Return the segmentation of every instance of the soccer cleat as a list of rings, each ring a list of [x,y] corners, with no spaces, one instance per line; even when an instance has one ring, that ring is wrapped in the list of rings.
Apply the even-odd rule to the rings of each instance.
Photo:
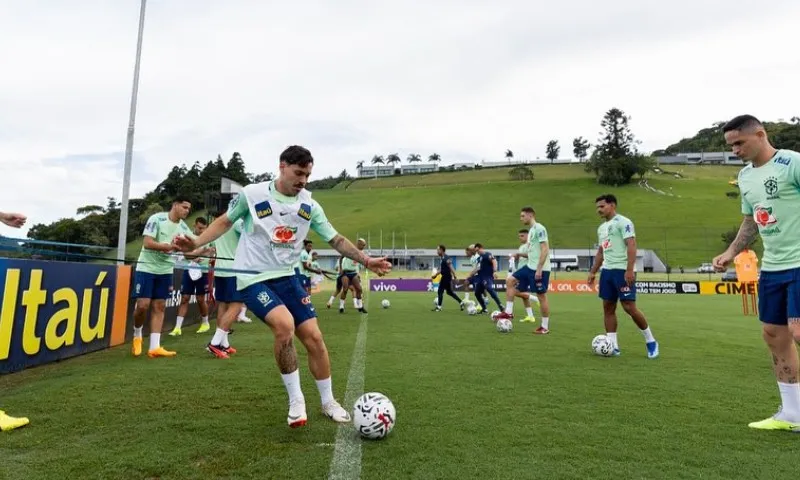
[[[620,349],[616,348],[615,348],[612,353],[611,356],[621,356],[621,352]]]
[[[549,329],[539,326],[533,333],[537,335],[544,335],[549,334]]]
[[[778,413],[771,417],[760,421],[748,423],[748,427],[755,429],[766,430],[774,430],[787,431],[795,433],[800,433],[800,423],[794,423],[776,418],[781,414],[780,410]]]
[[[237,318],[237,322],[249,324],[250,323],[252,323],[252,320],[248,317],[244,316],[246,317],[239,317]]]
[[[534,316],[526,316],[526,317],[520,320],[520,322],[524,322],[535,323],[536,320]]]
[[[142,353],[142,343],[143,339],[140,337],[134,337],[132,343],[132,355],[136,357],[140,356]]]
[[[336,422],[341,423],[347,423],[351,421],[350,415],[336,400],[332,400],[334,401],[329,402],[322,407],[323,414]]]
[[[441,311],[441,307],[435,306],[432,310],[432,311],[437,312]]]
[[[215,357],[219,359],[228,359],[229,357],[228,353],[220,346],[216,346],[209,343],[206,347],[206,351],[210,353]]]
[[[326,308],[329,309],[330,309],[332,305],[330,304],[332,303],[326,303]]]
[[[290,428],[297,428],[306,425],[307,421],[307,417],[305,404],[301,402],[296,402],[294,403],[290,403],[288,416],[287,417],[287,422]]]
[[[237,352],[237,351],[234,347],[230,346],[226,347],[222,347],[223,350],[230,355],[238,353]]]
[[[177,328],[176,326],[169,334],[169,336],[173,336],[173,337],[182,335],[182,331],[181,328]]]
[[[494,319],[496,321],[502,319],[512,319],[514,318],[513,314],[510,314],[504,311],[501,311],[501,313],[497,315]]]
[[[26,417],[12,417],[6,414],[4,411],[0,410],[0,431],[8,431],[25,426],[25,425],[29,424],[29,419]]]
[[[363,313],[361,314],[366,314],[368,313],[366,309],[362,307],[360,309],[359,307],[359,312]]]
[[[657,341],[652,341],[654,342],[650,342],[646,343],[647,354],[649,359],[653,359],[658,357],[659,355],[659,346]]]
[[[195,332],[198,334],[204,333],[209,331],[210,329],[210,324],[202,324],[198,330]]]
[[[339,309],[339,313],[342,314],[345,312],[345,309],[341,307]]]
[[[173,357],[177,355],[177,352],[167,350],[162,347],[157,347],[159,348],[153,349],[148,351],[148,357],[152,358],[163,357]]]

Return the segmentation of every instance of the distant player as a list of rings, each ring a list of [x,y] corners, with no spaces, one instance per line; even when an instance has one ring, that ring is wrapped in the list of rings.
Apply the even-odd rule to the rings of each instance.
[[[509,288],[508,284],[514,273],[527,266],[527,254],[530,248],[529,241],[529,228],[518,230],[518,239],[520,243],[517,253],[510,256],[514,260],[519,259],[519,262],[514,262],[516,267],[512,273],[507,279],[507,289]],[[535,322],[535,318],[531,304],[531,298],[535,299],[538,297],[530,295],[530,288],[523,290],[521,286],[517,283],[515,289],[514,296],[522,299],[526,312],[526,317],[520,320],[520,322]]]
[[[631,220],[617,213],[617,199],[612,193],[596,197],[597,214],[605,220],[598,229],[598,248],[595,259],[588,276],[588,284],[594,285],[596,273],[602,268],[599,281],[599,296],[603,301],[605,329],[614,346],[613,354],[617,357],[620,353],[617,336],[617,300],[622,305],[623,309],[632,319],[640,330],[645,340],[648,359],[653,359],[659,357],[659,345],[652,333],[644,314],[636,307],[635,265],[637,249],[634,226]]]
[[[244,222],[240,219],[233,223],[232,228],[223,233],[214,243],[216,247],[216,258],[214,262],[214,287],[217,304],[217,327],[211,341],[206,345],[206,350],[217,358],[226,359],[237,352],[230,344],[228,337],[231,330],[231,326],[237,319],[243,305],[243,298],[236,285],[236,274],[233,268],[234,259],[243,228]],[[219,218],[226,213],[222,211],[215,214],[215,218]],[[229,204],[233,205],[233,198]]]
[[[342,294],[343,284],[342,278],[343,280],[344,275],[341,269],[341,256],[336,262],[336,268],[337,270],[336,275],[335,292],[331,296],[326,305],[327,308],[331,308],[335,300]],[[348,288],[355,294],[355,288],[351,283]]]
[[[0,431],[8,431],[22,427],[29,424],[29,419],[26,417],[13,417],[8,415],[2,410],[0,410]],[[20,228],[28,221],[26,216],[18,213],[0,212],[0,222],[13,228]]]
[[[487,304],[484,298],[484,293],[488,293],[498,306],[498,310],[502,311],[503,307],[497,293],[494,288],[494,282],[497,270],[497,261],[491,253],[485,250],[482,244],[476,242],[475,248],[479,258],[477,270],[477,278],[475,286],[475,295],[481,308],[481,313],[487,313]]]
[[[176,352],[164,349],[160,343],[166,300],[173,288],[173,272],[177,257],[171,254],[176,251],[171,241],[178,235],[195,236],[183,220],[189,215],[191,204],[187,197],[178,196],[174,199],[168,212],[157,213],[149,217],[143,232],[143,245],[136,266],[133,283],[134,287],[132,297],[136,299],[134,314],[134,336],[132,344],[132,355],[139,357],[142,352],[143,325],[151,308],[150,323],[150,344],[147,355],[151,358],[176,356]],[[183,255],[189,259],[194,255],[205,255],[212,252],[207,248],[199,248]]]
[[[752,115],[742,115],[731,120],[723,127],[724,137],[734,154],[749,164],[739,171],[738,183],[741,194],[741,210],[744,217],[737,236],[725,252],[713,259],[714,269],[721,271],[760,234],[763,245],[762,267],[758,287],[758,305],[764,340],[772,354],[774,369],[782,402],[780,410],[772,417],[748,424],[751,428],[769,430],[800,431],[800,393],[798,355],[795,343],[800,341],[800,153],[786,149],[777,150],[772,146],[762,123]]]
[[[181,299],[176,319],[176,323],[173,329],[169,334],[171,336],[180,336],[182,333],[182,327],[185,317],[188,312],[189,304],[191,297],[195,297],[201,317],[201,325],[195,333],[204,333],[210,330],[209,317],[209,307],[207,301],[207,295],[209,291],[209,278],[207,274],[197,267],[209,265],[209,259],[205,258],[198,258],[189,262],[189,268],[183,271],[181,287]],[[199,235],[208,227],[208,222],[202,217],[197,217],[195,221],[193,232],[195,236]],[[213,250],[208,253],[213,256]],[[210,248],[215,247],[212,244]]]
[[[340,272],[342,276],[342,285],[339,312],[344,314],[347,294],[351,285],[354,287],[354,304],[358,311],[362,313],[368,313],[363,305],[363,291],[361,283],[361,279],[359,273],[360,265],[355,262],[351,259],[343,256],[340,260]],[[363,251],[366,246],[366,241],[363,239],[358,239],[356,245],[359,251]]]
[[[237,273],[237,286],[250,310],[270,327],[274,336],[274,356],[289,398],[288,426],[295,428],[305,425],[307,421],[305,398],[301,388],[297,353],[294,346],[295,335],[307,350],[309,367],[319,390],[323,414],[339,423],[351,422],[350,413],[335,400],[332,387],[330,358],[310,297],[300,284],[294,268],[302,249],[302,243],[311,229],[342,255],[381,275],[391,271],[391,263],[384,258],[369,257],[336,231],[326,217],[322,208],[305,188],[315,160],[306,148],[291,145],[280,154],[278,177],[274,180],[250,184],[244,187],[226,213],[214,221],[205,232],[195,240],[185,236],[177,238],[174,244],[185,251],[213,242],[242,218],[244,225],[234,261],[234,269],[248,273]]]
[[[300,253],[298,272],[303,287],[310,295],[311,291],[311,272],[309,268],[311,264],[311,252],[313,248],[313,242],[307,239],[303,241],[303,249]]]
[[[453,285],[457,280],[450,256],[446,254],[446,245],[440,244],[437,248],[437,253],[441,259],[440,267],[434,276],[441,275],[439,282],[437,303],[433,311],[441,311],[443,296],[445,292],[459,303],[461,311],[464,307],[463,302],[453,290]]]
[[[525,265],[508,277],[506,284],[506,293],[507,299],[505,311],[498,318],[513,318],[513,312],[514,298],[517,292],[529,292],[534,293],[539,301],[542,314],[542,324],[533,333],[543,335],[549,333],[549,304],[547,296],[551,266],[549,243],[547,231],[544,225],[536,221],[534,208],[528,206],[521,208],[520,221],[529,228],[527,252],[515,254],[526,261]],[[526,321],[533,320],[532,309],[528,308]]]

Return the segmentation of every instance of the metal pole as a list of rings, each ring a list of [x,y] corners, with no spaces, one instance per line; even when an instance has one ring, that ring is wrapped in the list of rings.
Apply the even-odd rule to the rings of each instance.
[[[127,133],[125,157],[123,175],[123,189],[120,210],[120,217],[118,247],[117,259],[124,263],[126,250],[130,181],[136,110],[138,90],[140,65],[144,26],[146,0],[141,0],[138,35],[135,62],[129,121]]]

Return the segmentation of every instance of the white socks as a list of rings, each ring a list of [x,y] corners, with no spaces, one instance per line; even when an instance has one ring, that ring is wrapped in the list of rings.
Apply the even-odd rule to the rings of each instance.
[[[209,325],[209,320],[208,316],[204,316],[206,317],[202,317],[202,324],[205,325]]]
[[[782,420],[792,422],[800,422],[800,384],[796,383],[791,384],[778,382],[778,385],[782,401],[782,408],[780,416]]]
[[[506,306],[505,313],[510,314],[514,313],[513,312],[513,308],[514,304],[513,299],[512,301],[508,301],[506,302]]]
[[[327,303],[328,305],[332,305],[334,303],[336,296],[334,295],[332,295]]]
[[[183,324],[184,318],[183,316],[177,316],[176,319],[175,329],[181,329]]]
[[[289,397],[289,403],[305,403],[303,394],[301,389],[299,373],[299,369],[291,373],[281,375]]]
[[[332,391],[332,381],[330,377],[322,380],[316,380],[317,386],[319,390],[322,405],[325,405],[335,400]]]
[[[469,292],[465,292],[465,296],[464,299],[465,301],[469,301]]]
[[[345,300],[340,300],[340,309],[344,309],[345,307]]]
[[[611,341],[613,345],[614,349],[619,349],[617,338],[617,334],[618,333],[614,332],[612,333],[608,333],[606,334],[607,336]]]
[[[357,307],[355,308],[363,308],[363,299],[357,299]]]
[[[650,329],[650,327],[647,328],[641,331],[641,332],[647,344],[648,343],[656,341]]]
[[[542,328],[547,329],[549,329],[549,317],[542,317],[542,322],[541,324]]]
[[[534,316],[533,311],[531,307],[527,307],[526,310],[526,315],[529,317],[533,318]]]
[[[219,328],[217,328],[211,342],[211,345],[216,346],[222,346],[222,343],[228,333],[224,330]]]
[[[137,338],[142,338],[143,336],[143,327],[134,327],[134,337]]]
[[[158,349],[160,346],[160,340],[161,334],[159,333],[150,333],[149,338],[150,342],[150,346],[149,349],[152,350]]]

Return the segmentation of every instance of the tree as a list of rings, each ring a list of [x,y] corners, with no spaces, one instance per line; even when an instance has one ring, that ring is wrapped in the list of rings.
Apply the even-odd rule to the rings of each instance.
[[[244,162],[239,152],[234,152],[226,167],[226,176],[232,180],[244,186],[249,184],[250,180],[246,171]]]
[[[512,151],[509,149],[507,149],[505,153],[505,157],[507,160],[509,164],[510,164],[513,159],[514,155]]]
[[[611,108],[604,116],[601,125],[604,130],[598,146],[585,166],[585,171],[594,173],[598,183],[617,186],[630,183],[634,175],[644,176],[654,163],[652,158],[639,154],[636,148],[637,141],[630,129],[629,125],[630,117],[618,108]]]
[[[585,139],[581,135],[573,140],[573,153],[576,159],[577,159],[581,162],[585,162],[591,144]]]
[[[98,205],[87,205],[77,209],[76,214],[79,215],[84,215],[98,213],[104,213],[104,208]]]
[[[415,153],[413,154],[409,154],[407,158],[407,162],[410,163],[417,163],[422,161],[422,159],[420,155]]]
[[[432,153],[428,158],[430,162],[437,164],[441,161],[441,156],[437,153]]]
[[[514,180],[534,180],[534,173],[530,167],[523,165],[518,165],[511,169],[509,172],[510,177]]]
[[[254,176],[253,177],[253,183],[258,183],[262,182],[271,181],[274,177],[272,173],[268,172],[263,172],[265,173],[258,174]]]
[[[546,157],[553,163],[558,159],[560,151],[560,147],[557,140],[550,140],[546,147]]]
[[[382,156],[378,155],[376,155],[371,159],[371,163],[374,165],[379,164],[384,164],[385,162]]]
[[[398,154],[396,153],[391,153],[393,154],[389,154],[386,158],[386,164],[394,166],[396,164],[401,162],[401,160]]]

